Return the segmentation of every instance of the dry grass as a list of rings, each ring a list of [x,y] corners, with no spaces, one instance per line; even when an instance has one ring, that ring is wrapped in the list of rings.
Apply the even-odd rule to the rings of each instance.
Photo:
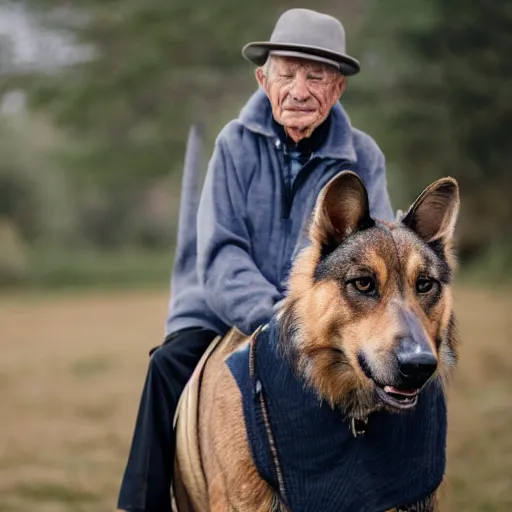
[[[138,292],[77,297],[3,299],[0,303],[0,401],[1,407],[0,438],[0,512],[36,510],[40,512],[89,511],[114,511],[118,487],[123,470],[147,362],[147,351],[161,340],[167,302],[167,293]],[[452,389],[450,405],[449,484],[444,511],[511,511],[512,504],[512,293],[459,288],[456,298],[463,344],[460,368]]]

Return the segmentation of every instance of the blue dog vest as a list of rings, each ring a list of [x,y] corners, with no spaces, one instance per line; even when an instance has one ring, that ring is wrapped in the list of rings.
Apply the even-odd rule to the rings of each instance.
[[[245,423],[252,456],[261,477],[279,494],[281,499],[292,512],[382,512],[397,507],[405,507],[421,501],[434,492],[441,482],[445,471],[447,422],[446,403],[440,384],[434,381],[419,394],[417,407],[395,414],[381,411],[370,414],[365,435],[355,439],[341,409],[334,409],[324,402],[297,376],[288,360],[278,352],[279,324],[273,321],[254,339],[252,373],[250,369],[250,349],[246,347],[237,351],[227,359],[227,363],[241,391]],[[266,419],[270,427],[274,445],[270,446],[266,425]],[[272,449],[279,462],[280,470],[275,467]],[[266,406],[262,408],[262,398]]]

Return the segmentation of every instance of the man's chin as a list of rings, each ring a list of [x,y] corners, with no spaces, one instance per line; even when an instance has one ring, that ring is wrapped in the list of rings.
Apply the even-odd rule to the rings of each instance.
[[[295,131],[308,131],[313,129],[317,126],[318,122],[318,114],[315,112],[305,112],[296,111],[292,112],[288,112],[282,115],[280,120],[282,125],[286,128]]]
[[[281,123],[286,131],[287,135],[297,142],[302,139],[310,137],[313,132],[318,125],[317,119],[312,119],[310,120],[304,119],[299,121],[295,120],[292,122],[283,122]]]

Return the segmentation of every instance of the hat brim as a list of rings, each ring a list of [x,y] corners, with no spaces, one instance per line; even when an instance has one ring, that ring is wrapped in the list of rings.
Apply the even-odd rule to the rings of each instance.
[[[290,52],[290,55],[303,58],[322,62],[333,61],[338,64],[341,74],[348,76],[356,74],[360,71],[360,65],[358,61],[352,57],[327,50],[323,48],[315,47],[304,45],[264,42],[255,42],[247,44],[243,47],[242,52],[243,57],[250,62],[258,66],[264,65],[267,60],[269,53],[274,50],[284,52]]]

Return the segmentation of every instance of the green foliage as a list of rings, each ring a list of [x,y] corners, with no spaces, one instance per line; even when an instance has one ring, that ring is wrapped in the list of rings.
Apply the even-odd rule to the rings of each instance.
[[[512,124],[512,103],[510,93],[512,86],[512,4],[507,0],[464,2],[460,0],[419,0],[413,3],[400,0],[377,1],[367,29],[372,38],[373,51],[377,53],[377,62],[363,94],[367,100],[371,97],[378,98],[373,112],[381,130],[387,157],[401,168],[402,185],[409,200],[417,194],[420,187],[443,175],[453,175],[461,185],[462,205],[460,237],[461,255],[467,260],[484,255],[489,247],[510,245],[510,222],[512,218],[512,206],[504,191],[512,189],[512,150],[508,140],[508,129]]]
[[[33,112],[44,112],[53,129],[66,136],[50,155],[57,168],[65,169],[66,178],[73,187],[73,205],[78,216],[73,247],[77,245],[110,248],[131,246],[170,250],[174,240],[185,140],[190,124],[199,119],[211,127],[207,136],[211,142],[221,124],[234,115],[255,85],[250,64],[241,57],[241,47],[248,41],[270,32],[279,10],[287,6],[286,0],[276,3],[269,0],[241,7],[232,0],[214,2],[152,0],[88,1],[59,14],[51,9],[63,7],[60,1],[38,0],[31,3],[33,11],[39,11],[49,27],[72,30],[79,42],[93,46],[95,59],[66,68],[57,74],[36,73],[30,76],[10,77],[10,87],[26,86]],[[69,15],[75,12],[84,14],[77,19]]]
[[[129,248],[121,248],[94,250],[81,247],[73,249],[47,248],[25,251],[24,274],[16,273],[11,269],[6,269],[4,282],[1,281],[2,261],[0,257],[0,285],[19,288],[29,291],[48,289],[61,290],[72,289],[130,289],[142,287],[168,288],[173,255],[172,250]]]
[[[59,135],[51,129],[43,118],[33,116],[29,119],[22,116],[14,119],[9,119],[0,125],[0,218],[11,220],[19,233],[28,243],[52,244],[66,244],[73,238],[77,220],[75,206],[71,200],[72,190],[63,169],[58,167],[52,157],[52,153]]]
[[[216,110],[233,92],[233,83],[241,69],[250,75],[250,66],[241,59],[240,50],[245,42],[269,32],[280,4],[269,0],[246,4],[243,9],[236,1],[201,2],[186,0],[165,1],[161,0],[101,1],[86,3],[92,19],[77,31],[81,40],[94,44],[98,58],[83,65],[77,66],[56,77],[38,77],[32,88],[33,105],[47,108],[59,123],[80,136],[84,144],[81,151],[68,154],[68,161],[77,172],[114,192],[121,187],[125,195],[129,196],[150,179],[165,175],[180,168],[185,138],[191,123],[198,117],[209,119],[217,114]]]
[[[0,264],[0,281],[15,282],[30,280],[50,284],[95,281],[94,274],[109,282],[130,281],[129,273],[145,265],[121,266],[116,270],[89,255],[101,249],[109,253],[145,250],[170,252],[174,239],[185,139],[190,124],[199,119],[206,125],[209,145],[225,122],[234,116],[255,87],[251,66],[239,54],[244,43],[268,37],[279,13],[297,3],[287,0],[241,3],[230,0],[85,0],[78,5],[57,0],[29,0],[28,4],[51,27],[68,29],[83,43],[92,45],[94,58],[52,74],[36,73],[5,77],[0,86],[0,93],[23,88],[28,94],[31,111],[20,119],[0,125],[0,244],[9,248]],[[512,115],[510,92],[512,85],[512,4],[507,0],[464,2],[460,0],[375,0],[371,2],[321,0],[313,8],[338,16],[346,26],[348,51],[362,61],[362,72],[351,79],[343,101],[355,125],[371,133],[386,153],[389,187],[395,208],[405,208],[428,182],[449,174],[459,180],[462,193],[460,244],[463,262],[484,258],[496,274],[506,268],[512,253],[509,227],[512,215],[508,192],[512,187],[512,150],[507,142]],[[31,267],[33,255],[39,255],[45,271],[40,275]],[[47,254],[63,255],[69,250],[73,256],[64,265],[60,256],[48,259]],[[155,263],[161,278],[167,280],[168,268]]]

